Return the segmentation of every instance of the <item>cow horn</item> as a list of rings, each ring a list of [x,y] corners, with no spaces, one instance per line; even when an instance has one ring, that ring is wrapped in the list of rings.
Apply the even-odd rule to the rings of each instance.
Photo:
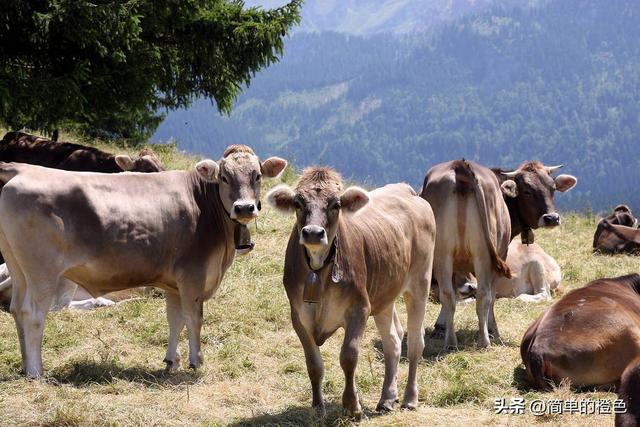
[[[551,174],[563,167],[565,165],[560,164],[560,165],[548,167],[546,167],[547,172],[550,174]]]
[[[519,171],[514,171],[510,172],[501,172],[502,175],[508,178],[513,178],[517,176],[518,172]]]

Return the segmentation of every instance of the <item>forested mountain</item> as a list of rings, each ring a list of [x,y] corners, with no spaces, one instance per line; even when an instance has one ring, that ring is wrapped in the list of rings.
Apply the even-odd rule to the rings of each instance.
[[[635,190],[640,182],[640,92],[640,2],[633,0],[555,0],[530,9],[500,5],[446,24],[433,33],[392,36],[384,33],[361,37],[332,32],[295,34],[287,43],[284,59],[256,77],[251,86],[238,101],[230,117],[219,116],[209,102],[201,101],[188,110],[171,113],[156,133],[155,140],[177,139],[181,148],[217,157],[229,143],[248,143],[264,154],[279,154],[292,160],[299,167],[315,163],[332,165],[348,177],[373,185],[403,180],[418,187],[431,164],[463,156],[488,165],[515,167],[524,159],[538,159],[550,164],[566,163],[566,171],[579,177],[577,188],[558,198],[560,207],[580,209],[590,206],[599,211],[622,201],[640,209],[640,195]]]

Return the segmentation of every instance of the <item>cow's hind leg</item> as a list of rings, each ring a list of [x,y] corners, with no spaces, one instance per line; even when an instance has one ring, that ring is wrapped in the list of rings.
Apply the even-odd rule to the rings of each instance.
[[[395,404],[398,400],[397,395],[397,376],[398,368],[401,352],[402,336],[399,336],[395,320],[398,317],[394,303],[386,309],[378,314],[374,317],[377,328],[381,336],[383,347],[385,366],[385,371],[384,380],[381,397],[376,409],[377,411],[386,412],[393,410]]]
[[[367,309],[356,309],[346,318],[345,334],[343,343],[340,354],[340,363],[345,376],[345,387],[342,398],[342,402],[347,416],[359,419],[362,417],[362,411],[358,396],[355,379],[355,375],[359,354],[359,349],[369,313]]]
[[[26,285],[26,289],[19,289],[14,294],[15,299],[12,297],[11,309],[18,329],[18,333],[22,332],[21,346],[23,363],[23,371],[27,376],[35,378],[39,377],[43,374],[42,353],[42,343],[46,317],[50,307],[53,296],[53,292],[49,292],[47,286],[38,286],[38,284],[27,280]],[[14,279],[14,287],[19,288],[24,286]]]
[[[170,292],[166,292],[166,303],[167,317],[169,328],[168,346],[164,360],[167,371],[174,371],[180,367],[181,358],[179,348],[179,337],[185,325],[180,296],[176,293]]]
[[[457,339],[455,331],[454,320],[456,305],[456,296],[453,287],[452,274],[453,276],[453,259],[448,256],[443,259],[438,260],[438,267],[435,271],[436,279],[439,285],[439,298],[442,305],[439,320],[444,321],[445,330],[444,337],[444,344],[445,348],[457,348]]]
[[[489,327],[490,322],[493,330],[494,338],[499,339],[499,336],[493,312],[493,306],[495,298],[494,278],[492,272],[488,272],[479,261],[475,264],[475,268],[478,281],[478,287],[476,293],[476,308],[479,324],[478,338],[477,345],[482,348],[490,346]]]
[[[407,323],[407,353],[409,361],[409,371],[402,406],[403,408],[412,409],[416,409],[418,404],[417,369],[422,358],[422,354],[425,345],[424,341],[423,326],[427,300],[429,292],[430,273],[427,280],[423,286],[415,286],[408,291],[404,295],[408,318]]]

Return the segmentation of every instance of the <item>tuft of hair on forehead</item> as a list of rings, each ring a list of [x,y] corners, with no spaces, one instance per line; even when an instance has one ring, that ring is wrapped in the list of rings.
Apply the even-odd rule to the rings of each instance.
[[[156,158],[157,158],[157,156],[153,149],[149,147],[145,147],[139,152],[139,156],[141,157],[146,156],[150,156]]]
[[[534,172],[538,170],[544,170],[544,166],[540,161],[534,160],[532,161],[527,161],[520,165],[521,166],[517,169],[523,171]]]
[[[304,169],[296,187],[298,189],[312,187],[321,189],[333,186],[338,190],[342,190],[342,178],[340,174],[332,168],[324,167],[310,167],[305,169]]]
[[[223,154],[223,158],[225,158],[232,154],[239,153],[244,153],[251,154],[255,155],[254,151],[248,146],[247,145],[239,144],[234,144],[229,146],[225,149],[225,150]]]

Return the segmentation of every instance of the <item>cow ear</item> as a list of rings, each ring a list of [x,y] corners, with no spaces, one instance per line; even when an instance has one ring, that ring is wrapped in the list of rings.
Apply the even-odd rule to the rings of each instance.
[[[115,161],[118,166],[124,171],[130,171],[134,169],[135,163],[132,158],[128,155],[116,155],[115,157]]]
[[[261,165],[261,170],[264,177],[270,178],[274,178],[278,176],[283,172],[287,165],[287,161],[278,157],[271,157],[264,161]]]
[[[511,198],[516,198],[518,195],[518,190],[516,182],[512,180],[509,179],[504,181],[501,185],[501,189],[504,195]]]
[[[555,180],[556,190],[561,192],[565,192],[571,189],[575,186],[577,182],[577,178],[571,175],[561,174],[556,177]]]
[[[219,166],[214,160],[206,159],[199,162],[194,166],[199,175],[206,180],[214,183],[218,183],[219,170]]]
[[[294,203],[295,193],[287,184],[282,184],[277,186],[268,192],[266,196],[266,199],[269,205],[270,205],[279,211],[285,213],[290,213],[295,211],[295,207]]]
[[[359,187],[353,186],[348,188],[344,191],[340,197],[340,201],[342,209],[352,213],[357,211],[369,203],[370,199],[368,192]]]

